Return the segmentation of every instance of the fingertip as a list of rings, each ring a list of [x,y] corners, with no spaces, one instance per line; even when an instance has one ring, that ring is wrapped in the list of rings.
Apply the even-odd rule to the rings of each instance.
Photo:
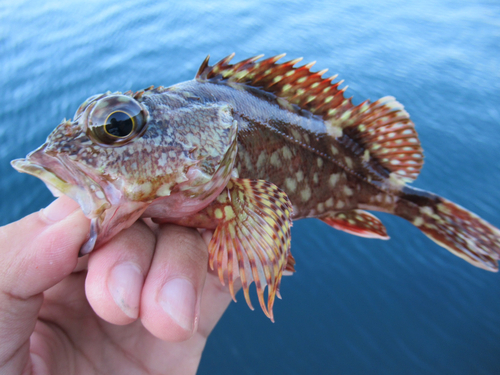
[[[49,205],[48,213],[53,219],[47,218],[46,213],[41,211],[34,213],[6,226],[0,228],[0,241],[2,245],[1,251],[2,262],[0,266],[0,272],[8,277],[4,280],[9,281],[9,274],[13,277],[12,283],[5,284],[3,288],[11,288],[10,292],[26,298],[44,291],[56,284],[74,270],[77,262],[77,254],[81,244],[85,241],[89,228],[89,221],[72,201],[67,198],[59,198]],[[52,220],[58,216],[58,221]]]
[[[118,325],[126,325],[138,319],[139,313],[140,299],[144,277],[138,265],[127,261],[110,267],[106,264],[101,264],[100,268],[91,267],[87,276],[85,286],[85,292],[88,300],[93,309],[100,318],[110,323]]]
[[[158,234],[158,240],[154,258],[144,286],[141,304],[141,320],[144,326],[155,336],[165,341],[176,342],[187,340],[197,331],[200,314],[201,297],[207,272],[207,248],[199,233],[194,229],[171,225],[161,225]]]
[[[144,289],[141,301],[141,321],[145,328],[152,334],[163,341],[174,342],[179,342],[187,340],[191,338],[198,328],[200,299],[198,294],[190,282],[181,278],[177,278],[167,281],[163,286],[157,286],[158,292],[156,293],[152,292],[150,287]]]
[[[86,292],[87,298],[94,311],[103,319],[110,323],[120,325],[129,324],[138,318],[140,311],[140,303],[145,275],[149,268],[153,254],[155,242],[154,236],[150,229],[142,222],[136,222],[133,226],[121,232],[105,245],[90,254],[86,284]]]
[[[14,358],[24,355],[24,351],[17,351],[9,354],[10,349],[25,348],[33,331],[39,311],[43,301],[43,292],[57,284],[73,271],[77,263],[77,253],[88,232],[88,221],[76,207],[61,205],[64,200],[57,199],[45,213],[35,213],[15,222],[0,228],[0,276],[0,309],[2,313],[0,319],[0,341],[9,343],[3,350],[3,358]]]
[[[160,290],[158,299],[161,307],[174,321],[179,327],[192,334],[194,331],[195,319],[198,314],[197,308],[198,306],[198,299],[196,291],[193,285],[189,280],[182,278],[176,278],[167,281]]]
[[[127,261],[119,264],[113,267],[109,274],[107,282],[107,288],[118,307],[130,318],[134,320],[138,318],[141,293],[144,279],[140,266],[135,263]]]

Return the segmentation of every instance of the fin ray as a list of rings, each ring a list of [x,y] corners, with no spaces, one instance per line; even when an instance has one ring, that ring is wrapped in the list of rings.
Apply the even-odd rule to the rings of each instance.
[[[319,219],[336,229],[344,231],[351,234],[367,238],[390,239],[382,222],[372,214],[358,209],[349,211],[332,213],[321,217]]]
[[[457,205],[441,197],[441,201],[431,213],[424,209],[422,213],[425,221],[418,227],[425,234],[440,245],[456,255],[476,266],[491,271],[498,271],[498,266],[497,262],[500,254],[500,231],[476,215]]]
[[[288,273],[293,272],[294,260],[290,253],[290,234],[292,206],[286,194],[275,185],[266,181],[231,178],[226,188],[216,200],[204,210],[210,216],[219,221],[209,245],[209,263],[211,267],[216,268],[222,283],[226,272],[227,281],[231,295],[235,300],[234,283],[239,276],[242,283],[245,299],[250,308],[253,309],[249,294],[250,283],[255,282],[259,303],[267,317],[273,320],[273,307],[275,296],[279,294],[280,281],[284,271]],[[264,297],[264,292],[266,285],[268,289],[267,304]]]
[[[427,192],[416,189],[411,189],[407,187],[402,201],[398,205],[396,214],[410,221],[432,240],[452,253],[477,267],[496,272],[498,271],[498,261],[500,257],[500,230],[473,213],[450,201]]]

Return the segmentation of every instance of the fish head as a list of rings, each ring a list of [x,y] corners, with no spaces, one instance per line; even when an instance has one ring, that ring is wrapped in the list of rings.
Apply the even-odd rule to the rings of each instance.
[[[196,212],[208,205],[220,192],[230,178],[236,154],[236,141],[237,125],[232,116],[231,108],[227,105],[202,105],[185,100],[179,93],[171,94],[157,89],[138,93],[107,93],[90,97],[77,110],[73,120],[63,120],[51,133],[44,144],[23,159],[12,160],[11,164],[16,170],[36,176],[43,181],[55,196],[67,195],[78,203],[87,217],[91,219],[91,229],[88,241],[83,245],[80,254],[86,254],[132,224],[141,216],[166,218],[186,216]]]

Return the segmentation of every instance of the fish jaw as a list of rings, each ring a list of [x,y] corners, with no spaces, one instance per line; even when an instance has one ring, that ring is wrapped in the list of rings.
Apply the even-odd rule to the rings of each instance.
[[[99,247],[107,242],[121,231],[129,227],[142,216],[142,214],[149,204],[143,202],[125,201],[122,203],[113,205],[102,213],[100,216],[91,220],[91,226],[89,236],[87,240],[82,246],[79,253],[79,256],[83,256],[89,253],[95,248]]]
[[[66,195],[77,202],[86,216],[92,219],[102,214],[102,212],[111,206],[102,187],[81,170],[75,167],[73,163],[65,162],[63,158],[52,155],[46,151],[48,145],[46,143],[36,150],[27,155],[26,159],[17,159],[12,161],[11,164],[17,171],[35,176],[42,180],[47,186],[54,196],[58,197],[62,195]]]
[[[91,221],[91,227],[89,237],[80,250],[80,256],[91,252],[94,248],[102,245],[122,230],[132,225],[142,214],[147,207],[148,203],[131,201],[111,183],[95,177],[93,178],[73,163],[64,160],[64,155],[60,154],[54,156],[48,151],[46,143],[25,158],[13,160],[11,164],[17,171],[35,176],[42,180],[56,197],[66,195],[79,204],[83,212]]]

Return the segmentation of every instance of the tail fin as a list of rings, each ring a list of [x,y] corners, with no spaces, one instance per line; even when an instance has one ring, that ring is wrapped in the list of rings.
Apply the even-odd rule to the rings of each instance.
[[[402,199],[399,203],[395,213],[411,222],[436,243],[475,266],[494,272],[498,271],[498,265],[497,261],[500,257],[500,230],[490,224],[473,213],[441,197],[414,188],[404,187]]]

